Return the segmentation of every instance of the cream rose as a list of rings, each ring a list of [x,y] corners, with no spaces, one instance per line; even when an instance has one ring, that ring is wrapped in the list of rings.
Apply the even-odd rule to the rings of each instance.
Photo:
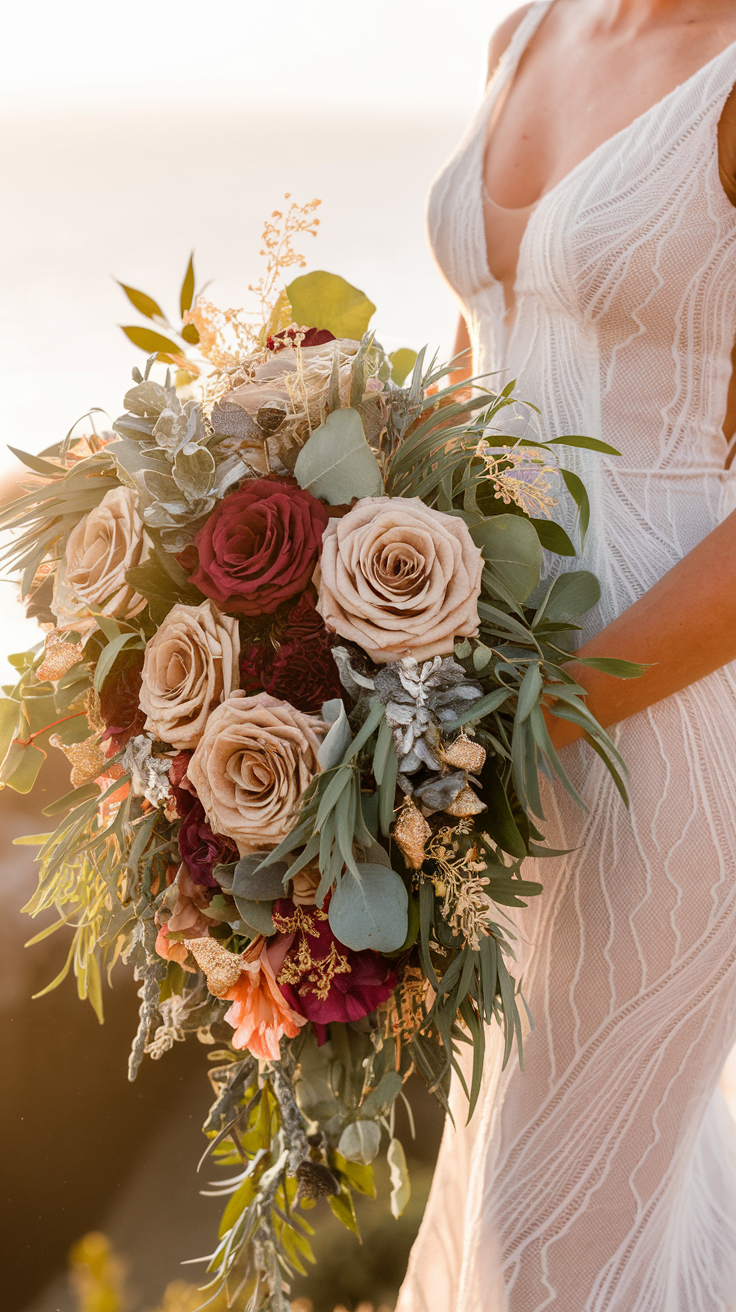
[[[237,618],[222,614],[210,599],[197,606],[175,605],[146,647],[139,703],[147,717],[145,729],[180,750],[195,748],[203,735],[208,717],[219,703],[228,698],[239,682],[238,664],[240,647]]]
[[[376,663],[391,662],[411,655],[419,661],[452,652],[455,637],[475,635],[479,622],[477,607],[483,564],[481,551],[473,542],[464,521],[425,506],[419,498],[362,498],[343,519],[331,519],[323,537],[318,608],[328,628],[359,645]]]
[[[329,727],[316,717],[309,715],[265,693],[249,697],[237,690],[210,714],[204,733],[186,771],[198,794],[213,830],[234,839],[241,854],[278,845],[293,825],[295,807],[319,768],[317,754],[323,737]]]
[[[70,534],[57,573],[52,607],[60,628],[73,628],[83,633],[96,625],[90,606],[108,616],[125,618],[137,614],[145,605],[145,599],[128,584],[125,577],[126,570],[143,562],[149,554],[150,543],[137,510],[136,499],[131,489],[121,486],[107,492],[98,506],[83,518]]]

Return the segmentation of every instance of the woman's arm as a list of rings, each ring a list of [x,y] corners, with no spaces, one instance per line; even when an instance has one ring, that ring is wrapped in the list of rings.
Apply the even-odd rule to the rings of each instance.
[[[621,680],[574,663],[569,668],[571,674],[588,692],[587,705],[602,725],[610,726],[681,690],[736,658],[736,515],[735,511],[627,610],[578,651],[577,655],[616,657],[652,666],[640,678]],[[546,717],[553,742],[558,749],[582,736],[580,728],[549,713]]]
[[[451,384],[459,383],[472,376],[472,356],[470,338],[466,322],[462,315],[459,319],[453,351],[453,359],[462,355],[462,359],[458,362],[458,366],[449,375],[449,380]]]

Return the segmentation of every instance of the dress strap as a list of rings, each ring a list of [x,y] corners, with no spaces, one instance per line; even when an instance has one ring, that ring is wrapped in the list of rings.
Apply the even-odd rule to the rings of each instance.
[[[488,85],[489,91],[492,86],[497,90],[496,81],[502,82],[513,75],[526,48],[554,0],[537,0],[530,8],[515,30],[508,45],[501,56]]]

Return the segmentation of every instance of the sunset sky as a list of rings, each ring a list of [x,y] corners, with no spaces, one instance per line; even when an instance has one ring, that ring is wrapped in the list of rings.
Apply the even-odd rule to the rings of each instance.
[[[198,286],[210,281],[208,296],[221,306],[247,306],[249,285],[261,276],[260,237],[264,220],[289,192],[299,201],[322,198],[320,236],[303,247],[309,267],[336,271],[367,292],[378,308],[373,324],[385,346],[428,346],[450,356],[458,309],[431,259],[424,230],[426,196],[431,180],[457,143],[483,93],[487,42],[495,25],[514,5],[506,0],[463,0],[461,21],[451,22],[446,0],[315,0],[260,4],[253,0],[102,0],[37,0],[6,7],[0,51],[0,170],[5,190],[0,219],[0,362],[3,402],[0,412],[0,477],[20,469],[6,445],[38,452],[61,437],[92,406],[102,406],[111,420],[120,413],[132,366],[144,362],[118,326],[139,321],[114,280],[140,287],[173,311],[189,253],[194,250]],[[0,584],[6,640],[16,650],[37,639],[14,600],[12,584]]]
[[[510,0],[466,0],[454,9],[443,0],[315,0],[280,0],[276,5],[247,0],[125,0],[125,4],[105,0],[36,0],[32,3],[6,7],[0,56],[0,96],[11,105],[64,107],[72,103],[120,104],[171,98],[234,100],[245,97],[277,103],[310,104],[417,108],[418,104],[470,107],[478,87],[484,51],[493,27],[516,5]]]

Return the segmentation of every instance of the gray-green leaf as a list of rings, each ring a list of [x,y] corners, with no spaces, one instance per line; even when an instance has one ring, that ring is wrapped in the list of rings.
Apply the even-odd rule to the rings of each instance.
[[[504,514],[493,516],[470,528],[470,534],[477,546],[481,548],[484,559],[492,574],[499,578],[518,603],[523,603],[539,582],[542,564],[542,551],[538,536],[531,522],[522,516]]]
[[[358,1162],[364,1165],[368,1165],[374,1160],[380,1145],[380,1128],[374,1121],[358,1120],[347,1125],[340,1138],[338,1145],[338,1151],[346,1160]]]
[[[329,923],[339,942],[356,951],[372,949],[382,952],[397,951],[405,941],[408,930],[408,895],[404,883],[396,872],[382,865],[370,863],[358,863],[358,879],[348,868],[334,890],[329,909]]]
[[[330,413],[322,426],[314,432],[300,452],[294,470],[299,485],[330,505],[348,504],[353,498],[383,495],[383,481],[376,458],[367,443],[360,415],[352,408],[343,408]]]
[[[387,1159],[390,1170],[390,1179],[391,1187],[390,1204],[392,1213],[395,1218],[401,1216],[409,1201],[411,1194],[411,1188],[409,1175],[403,1147],[398,1139],[394,1138],[390,1142],[387,1154]]]

